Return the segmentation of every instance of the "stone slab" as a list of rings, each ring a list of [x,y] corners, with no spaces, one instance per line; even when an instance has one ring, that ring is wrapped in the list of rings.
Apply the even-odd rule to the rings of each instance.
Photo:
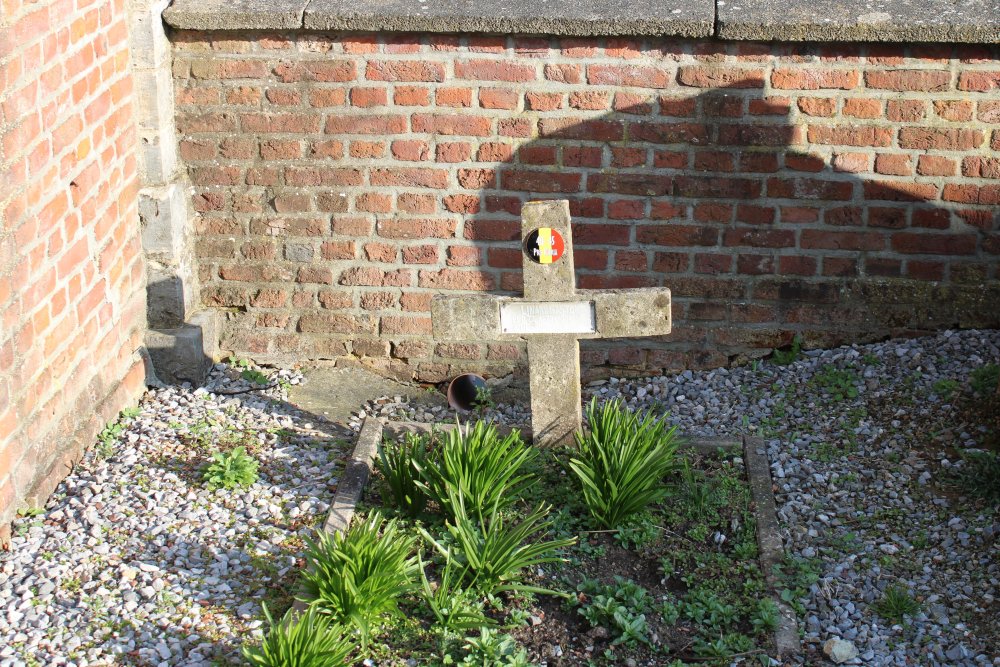
[[[710,0],[541,0],[531,2],[520,0],[498,0],[491,2],[476,0],[383,0],[373,3],[359,3],[348,0],[310,0],[305,12],[304,28],[321,30],[410,31],[445,33],[543,34],[583,36],[600,35],[652,35],[702,37],[711,35],[715,17],[714,3]]]
[[[163,13],[163,20],[170,26],[177,29],[204,30],[239,30],[294,29],[303,27],[303,16],[308,0],[175,0]]]
[[[717,38],[733,40],[931,42],[996,43],[1000,40],[1000,3],[995,0],[731,0],[718,3]]]
[[[578,290],[579,297],[592,297],[595,304],[596,328],[602,338],[643,337],[669,334],[671,330],[671,297],[669,288],[638,288],[623,290],[602,290],[596,291]]]

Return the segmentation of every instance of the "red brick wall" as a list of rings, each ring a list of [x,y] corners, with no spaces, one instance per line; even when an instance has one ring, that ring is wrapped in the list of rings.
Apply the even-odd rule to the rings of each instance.
[[[140,345],[144,316],[143,267],[138,237],[135,150],[124,2],[120,0],[4,0],[0,29],[0,325],[0,526],[8,526],[16,506],[40,503],[109,418],[142,390],[143,373],[133,352]],[[0,542],[7,531],[0,527]]]
[[[796,331],[814,346],[952,326],[1000,326],[997,261],[1000,254],[1000,51],[996,47],[816,45],[444,36],[179,34],[174,35],[180,150],[194,186],[202,301],[230,311],[222,347],[261,359],[326,359],[353,356],[392,372],[438,379],[468,368],[502,373],[523,352],[515,346],[476,342],[436,345],[430,338],[429,298],[443,289],[517,292],[520,286],[519,207],[530,198],[565,197],[572,201],[579,287],[672,287],[676,333],[663,339],[585,343],[583,361],[592,374],[723,364],[788,342]]]

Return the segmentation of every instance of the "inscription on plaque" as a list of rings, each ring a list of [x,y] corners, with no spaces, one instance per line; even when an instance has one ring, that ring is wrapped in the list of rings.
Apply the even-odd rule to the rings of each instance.
[[[594,305],[592,301],[562,302],[532,302],[518,301],[501,304],[500,311],[501,332],[512,334],[565,333],[579,334],[594,333],[596,329]]]

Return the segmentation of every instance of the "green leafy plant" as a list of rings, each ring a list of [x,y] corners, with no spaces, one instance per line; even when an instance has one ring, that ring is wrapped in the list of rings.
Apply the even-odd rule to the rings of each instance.
[[[252,369],[244,369],[241,373],[241,378],[247,381],[260,385],[267,385],[269,382],[267,375],[260,371]]]
[[[818,387],[827,391],[834,400],[840,401],[846,398],[854,398],[858,396],[858,391],[855,385],[858,380],[857,374],[853,371],[848,369],[838,369],[831,364],[825,364],[819,373],[814,376],[813,381]]]
[[[290,610],[282,621],[275,624],[265,604],[264,613],[269,625],[268,633],[259,647],[244,646],[243,655],[250,665],[260,667],[346,667],[355,663],[349,657],[355,647],[342,626],[334,623],[313,608],[295,619]]]
[[[875,611],[882,616],[897,623],[903,622],[904,617],[916,614],[920,609],[920,605],[908,592],[904,587],[897,585],[892,585],[885,590],[882,597],[875,605]]]
[[[475,398],[473,400],[473,409],[480,413],[496,407],[491,388],[487,386],[477,386]]]
[[[258,462],[246,453],[245,447],[239,446],[227,452],[217,452],[212,455],[213,461],[204,469],[203,478],[211,490],[251,486],[258,479]]]
[[[717,592],[705,587],[699,587],[689,591],[683,599],[682,614],[696,624],[710,626],[715,629],[724,629],[733,623],[736,619],[738,611],[735,606],[722,600]]]
[[[1000,455],[991,451],[983,450],[981,451],[969,451],[962,454],[965,463],[958,474],[958,482],[969,493],[974,496],[983,498],[992,503],[1000,503]]]
[[[772,600],[768,598],[758,600],[756,608],[750,618],[751,625],[758,633],[773,632],[777,629],[780,618],[779,610],[776,603]]]
[[[793,338],[789,350],[774,349],[771,356],[771,360],[776,364],[781,365],[788,365],[798,360],[801,352],[801,346],[802,340],[800,335],[796,334]]]
[[[397,443],[383,442],[378,449],[378,458],[375,463],[377,469],[385,481],[394,502],[407,516],[416,517],[425,510],[429,495],[419,483],[421,469],[434,469],[438,466],[429,447],[429,437],[413,434],[406,434],[403,441]]]
[[[116,421],[108,423],[98,436],[98,442],[95,448],[95,453],[98,459],[105,460],[109,458],[113,455],[116,442],[124,431],[126,427],[123,412]]]
[[[549,562],[559,562],[563,560],[556,552],[574,544],[577,538],[566,538],[535,542],[530,538],[551,529],[551,521],[546,519],[550,507],[542,503],[520,521],[513,524],[508,523],[496,503],[487,511],[477,508],[473,517],[468,516],[464,497],[450,489],[450,504],[454,509],[456,517],[445,526],[452,541],[447,545],[431,536],[426,530],[420,529],[421,533],[447,561],[453,561],[462,571],[462,581],[468,586],[487,594],[503,590],[562,595],[555,591],[521,583],[520,572],[525,569]]]
[[[359,629],[365,647],[370,637],[372,623],[382,616],[396,612],[398,598],[416,588],[417,557],[413,555],[415,540],[404,533],[395,520],[384,521],[379,513],[374,512],[367,519],[354,522],[345,533],[329,534],[321,531],[318,540],[308,540],[305,556],[307,566],[303,575],[303,586],[299,599],[330,615],[338,622],[350,623]]]
[[[672,625],[676,623],[680,616],[680,609],[677,601],[671,596],[664,600],[660,605],[658,609],[660,615],[663,623],[667,625]]]
[[[650,630],[645,615],[653,602],[647,590],[630,580],[616,575],[613,584],[602,584],[594,580],[585,580],[577,589],[586,596],[586,603],[577,611],[594,627],[604,627],[616,635],[611,645],[624,644],[630,646],[640,643],[648,643]]]
[[[654,502],[661,500],[668,492],[663,483],[664,477],[676,468],[674,457],[677,449],[676,428],[667,429],[666,423],[649,414],[641,417],[626,409],[619,399],[599,406],[594,397],[586,410],[590,430],[587,435],[576,433],[578,451],[569,461],[569,466],[581,484],[584,499],[593,518],[603,528],[616,528],[628,517],[641,511]]]
[[[495,507],[501,509],[510,505],[538,480],[535,475],[521,472],[523,466],[537,456],[537,451],[523,443],[517,430],[500,439],[493,423],[478,421],[473,425],[457,426],[444,434],[439,458],[435,459],[435,465],[413,460],[421,479],[417,484],[452,518],[457,518],[457,510],[452,504],[453,497],[460,497],[471,507],[490,509]]]
[[[961,384],[957,381],[952,379],[939,379],[932,385],[933,391],[945,401],[949,400],[959,388]]]
[[[986,396],[993,392],[997,392],[998,383],[1000,383],[1000,365],[994,363],[990,363],[973,370],[970,375],[970,384],[974,392],[982,396]]]
[[[418,556],[421,575],[421,587],[422,597],[435,618],[437,627],[447,634],[460,631],[466,631],[494,625],[495,621],[485,616],[482,602],[475,600],[468,591],[461,589],[458,585],[462,578],[462,574],[454,560],[446,559],[440,570],[439,580],[433,585],[427,576],[427,570],[420,556]]]
[[[640,549],[656,542],[660,535],[660,529],[655,523],[651,514],[643,511],[629,517],[620,525],[614,534],[614,539],[624,547],[630,549]]]
[[[482,628],[478,637],[467,637],[464,646],[467,653],[459,664],[465,666],[488,667],[531,667],[525,650],[518,647],[514,638],[509,635],[502,635],[495,631],[488,628]],[[446,660],[444,664],[455,664]]]

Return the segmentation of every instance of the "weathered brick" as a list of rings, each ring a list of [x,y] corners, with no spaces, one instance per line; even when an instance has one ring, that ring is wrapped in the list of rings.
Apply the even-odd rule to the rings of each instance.
[[[976,244],[976,236],[972,234],[942,234],[898,232],[892,236],[891,245],[896,252],[910,254],[967,255],[975,252]]]
[[[372,334],[376,333],[376,321],[371,315],[357,315],[337,313],[321,313],[304,314],[300,318],[298,324],[298,332],[309,333]]]
[[[764,70],[718,66],[699,65],[678,67],[677,80],[681,85],[703,88],[727,88],[731,89],[748,88],[764,88]]]
[[[670,86],[670,77],[667,70],[652,66],[630,65],[607,65],[593,64],[587,66],[586,72],[587,82],[591,85],[607,85],[661,89]]]
[[[369,60],[364,76],[370,81],[418,81],[439,82],[444,81],[444,67],[443,63],[417,60]]]
[[[328,118],[324,131],[328,134],[401,134],[407,131],[407,117],[400,115],[381,115],[365,114],[348,116],[344,115],[332,116]]]
[[[423,270],[419,272],[418,283],[419,287],[449,290],[469,290],[482,291],[494,289],[495,281],[492,275],[482,271],[447,268],[439,271],[431,271]]]
[[[873,70],[865,73],[865,83],[868,88],[905,92],[909,91],[932,92],[940,92],[948,89],[951,81],[951,73],[943,70]]]
[[[484,108],[490,109],[513,110],[517,108],[520,97],[520,94],[515,90],[507,89],[485,88],[480,88],[478,96],[480,106]]]
[[[899,144],[901,148],[926,150],[930,149],[947,150],[969,150],[981,147],[986,137],[982,130],[950,128],[936,128],[904,127],[899,130]]]
[[[524,82],[535,80],[537,76],[535,64],[523,64],[505,61],[478,59],[460,60],[454,63],[455,76],[460,79],[491,81]]]
[[[384,238],[399,239],[446,238],[454,238],[457,223],[452,219],[402,218],[398,217],[379,221],[376,226],[378,234]]]
[[[808,141],[812,143],[821,144],[853,146],[887,147],[892,145],[893,133],[891,129],[882,127],[872,126],[841,125],[837,126],[809,125],[807,135]]]
[[[826,69],[817,68],[813,69],[775,69],[771,75],[771,85],[777,89],[813,90],[824,89],[837,89],[848,90],[858,87],[860,80],[860,72],[855,70]]]
[[[913,166],[911,161],[911,157],[907,154],[891,154],[883,153],[877,155],[875,161],[875,171],[880,174],[904,176],[908,176],[913,174]]]
[[[422,133],[429,133],[441,135],[488,136],[492,134],[492,120],[484,116],[472,116],[464,114],[414,114],[411,119],[413,132]]]
[[[960,74],[957,87],[960,91],[979,92],[988,92],[1000,87],[1000,71],[965,71]]]

